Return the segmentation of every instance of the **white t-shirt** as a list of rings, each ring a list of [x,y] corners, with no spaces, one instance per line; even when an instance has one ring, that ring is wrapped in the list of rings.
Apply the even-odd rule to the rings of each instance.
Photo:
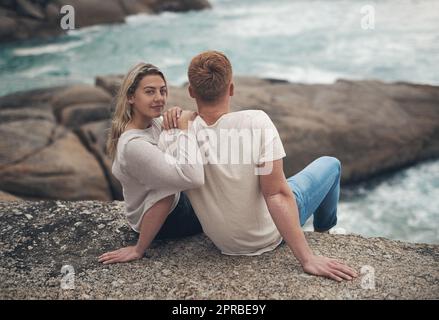
[[[222,116],[212,125],[208,126],[200,116],[195,119],[193,125],[202,157],[206,163],[204,167],[205,181],[204,185],[186,192],[203,228],[204,232],[224,254],[233,255],[257,255],[274,249],[281,243],[282,238],[270,215],[260,187],[256,164],[281,159],[286,155],[277,130],[271,120],[266,113],[260,110],[246,110],[237,112],[228,113]]]

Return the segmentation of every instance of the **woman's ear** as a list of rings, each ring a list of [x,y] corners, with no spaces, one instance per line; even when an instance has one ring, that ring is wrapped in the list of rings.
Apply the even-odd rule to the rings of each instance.
[[[127,100],[129,104],[133,104],[134,102],[134,96],[132,95],[130,96],[129,97],[128,95]]]

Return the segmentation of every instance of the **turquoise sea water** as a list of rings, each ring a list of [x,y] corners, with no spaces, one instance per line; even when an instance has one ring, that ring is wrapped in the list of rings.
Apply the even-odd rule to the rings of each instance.
[[[291,81],[310,83],[331,83],[338,78],[360,79],[371,78],[387,81],[404,81],[420,83],[439,84],[439,1],[433,0],[372,1],[336,0],[331,1],[247,0],[211,0],[213,10],[180,14],[164,13],[156,16],[140,15],[128,17],[125,24],[90,27],[71,31],[67,35],[48,41],[29,41],[18,44],[3,45],[0,49],[0,95],[27,89],[80,82],[93,83],[96,75],[122,73],[138,61],[152,62],[162,68],[171,84],[178,85],[186,82],[186,69],[191,57],[203,50],[214,49],[224,51],[232,61],[235,74],[286,79]],[[439,243],[439,162],[433,161],[400,172],[393,176],[352,189],[343,189],[340,203],[339,226],[351,232],[374,236],[382,236],[410,241]],[[372,5],[374,10],[374,29],[362,29],[365,14],[364,5]]]

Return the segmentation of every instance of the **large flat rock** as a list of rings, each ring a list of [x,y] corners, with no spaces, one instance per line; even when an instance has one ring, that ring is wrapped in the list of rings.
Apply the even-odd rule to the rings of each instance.
[[[97,256],[108,250],[136,242],[136,234],[127,227],[123,214],[123,202],[80,201],[76,202],[55,201],[23,202],[0,202],[0,249],[2,256],[0,263],[0,299],[242,299],[439,299],[439,245],[413,244],[379,238],[366,238],[356,235],[336,235],[305,233],[313,252],[343,260],[363,274],[354,281],[338,283],[333,280],[306,275],[286,245],[282,245],[272,252],[253,257],[222,255],[203,234],[182,239],[155,241],[143,259],[130,263],[103,266],[97,262]],[[74,283],[68,281],[72,275],[74,270]]]
[[[377,81],[356,81],[340,80],[333,84],[323,85],[309,85],[278,80],[249,77],[235,77],[236,88],[232,103],[232,112],[247,109],[262,109],[269,115],[279,132],[287,155],[284,159],[284,169],[286,176],[292,176],[314,160],[322,156],[336,156],[342,163],[341,185],[352,184],[394,171],[400,170],[424,161],[439,158],[439,86],[434,86],[403,83],[388,83]],[[96,85],[79,85],[22,92],[0,97],[0,133],[3,139],[0,143],[0,190],[31,200],[36,199],[89,200],[122,200],[122,190],[111,173],[111,161],[107,155],[105,146],[113,107],[111,101],[120,83],[121,76],[114,75],[96,78]],[[87,162],[74,161],[73,172],[82,180],[83,192],[73,193],[47,179],[47,188],[42,191],[42,184],[28,178],[30,170],[22,170],[27,160],[32,162],[36,153],[46,151],[57,138],[55,133],[61,131],[70,131],[79,137],[78,147],[87,157]],[[194,100],[189,97],[186,86],[170,88],[168,107],[176,105],[189,109],[196,109]],[[45,157],[40,172],[47,172],[59,166],[57,157]],[[99,192],[85,190],[90,186],[95,190],[94,183],[89,183],[90,170],[98,175]],[[56,170],[58,177],[68,179],[69,170]],[[56,149],[59,154],[69,153],[65,144],[61,144],[62,148]]]

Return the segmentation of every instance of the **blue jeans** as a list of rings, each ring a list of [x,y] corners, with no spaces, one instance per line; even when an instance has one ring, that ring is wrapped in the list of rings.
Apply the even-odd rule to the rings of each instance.
[[[302,227],[312,214],[314,214],[313,226],[315,231],[325,231],[330,229],[337,224],[337,207],[339,199],[340,187],[341,165],[340,161],[336,158],[327,156],[323,156],[313,161],[301,171],[295,175],[287,179],[289,185],[295,195],[300,217],[300,223]]]

